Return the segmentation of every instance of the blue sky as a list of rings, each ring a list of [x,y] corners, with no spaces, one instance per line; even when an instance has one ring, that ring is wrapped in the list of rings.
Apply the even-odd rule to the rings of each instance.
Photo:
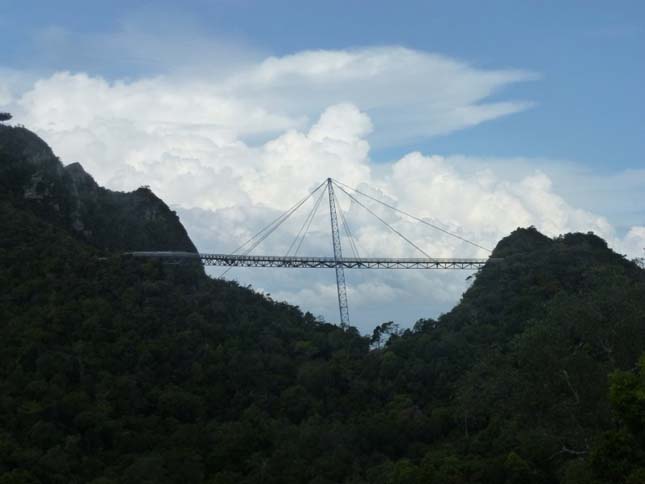
[[[173,20],[204,35],[227,39],[276,56],[308,49],[332,49],[376,45],[397,45],[444,54],[484,68],[518,67],[538,73],[542,79],[506,88],[503,93],[535,101],[535,108],[477,127],[432,140],[414,139],[404,145],[372,153],[376,160],[400,155],[413,147],[436,152],[504,156],[523,155],[576,161],[596,168],[639,167],[645,165],[645,124],[643,114],[645,106],[645,3],[638,1],[527,1],[377,2],[349,1],[301,2],[283,1],[191,1],[179,2],[112,1],[108,2],[64,1],[57,2],[5,0],[0,8],[0,19],[5,39],[0,61],[5,66],[43,70],[52,69],[82,69],[110,77],[135,76],[165,69],[151,62],[112,58],[99,64],[58,55],[44,56],[39,38],[46,29],[58,28],[77,33],[110,33],[135,17],[152,31],[163,32]]]
[[[228,252],[329,176],[384,197],[400,207],[491,248],[515,227],[533,225],[550,236],[572,231],[595,231],[620,253],[639,257],[645,245],[645,94],[645,2],[632,1],[453,1],[449,2],[269,1],[60,1],[0,0],[0,30],[4,38],[0,56],[0,108],[44,138],[65,163],[78,161],[104,186],[122,191],[148,185],[177,211],[200,251]],[[348,274],[352,320],[364,332],[391,318],[405,325],[451,308],[467,285],[464,272],[354,271]],[[235,271],[228,275],[334,321],[337,313],[333,274],[323,271]],[[357,207],[343,203],[363,256],[416,256],[363,216]],[[409,220],[387,219],[427,251],[440,257],[485,256]],[[324,216],[315,221],[302,254],[330,255],[329,222]],[[297,223],[263,243],[256,253],[282,254],[301,225]]]

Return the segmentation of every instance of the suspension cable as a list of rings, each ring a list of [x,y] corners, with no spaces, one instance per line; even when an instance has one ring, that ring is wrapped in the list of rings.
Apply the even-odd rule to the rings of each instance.
[[[336,204],[338,208],[338,212],[340,213],[341,222],[342,224],[348,239],[350,243],[350,247],[356,258],[360,257],[358,249],[355,241],[346,218],[344,214],[341,206],[336,196]]]
[[[323,190],[319,198],[318,198],[314,212],[308,223],[304,233],[297,246],[294,253],[294,256],[297,256],[302,245],[314,219],[317,212],[324,197],[325,191]]]
[[[398,235],[407,242],[429,259],[434,259],[417,245],[393,227],[383,219],[370,209],[345,190],[342,186],[338,185],[336,186],[358,204],[366,210],[380,221],[385,225],[392,231]]]
[[[469,240],[445,229],[413,215],[367,194],[355,188],[349,186],[337,180],[333,180],[336,184],[341,185],[372,200],[377,202],[393,210],[409,217],[434,229],[442,232],[478,248],[482,249],[489,252],[492,252],[492,250]]]
[[[231,254],[235,254],[244,247],[250,243],[276,223],[279,225],[285,220],[303,204],[317,191],[326,183],[324,182],[319,185],[307,196],[295,204],[285,212],[276,218],[254,235],[245,242],[232,251]],[[284,218],[281,222],[280,220]]]
[[[291,251],[298,242],[303,230],[307,229],[311,224],[311,220],[312,220],[324,195],[325,191],[322,190],[317,200],[315,200],[314,204],[311,210],[308,214],[298,232],[293,240],[290,245],[284,257],[288,256]],[[303,234],[303,240],[306,235],[306,231],[304,236]]]
[[[326,181],[319,185],[303,199],[298,202],[285,212],[275,219],[232,252],[231,254],[235,254],[241,249],[259,237],[259,239],[252,244],[250,248],[244,251],[243,255],[247,255],[276,230],[280,226],[297,210],[310,198],[325,185]],[[221,273],[219,277],[222,277],[233,267],[231,266]]]

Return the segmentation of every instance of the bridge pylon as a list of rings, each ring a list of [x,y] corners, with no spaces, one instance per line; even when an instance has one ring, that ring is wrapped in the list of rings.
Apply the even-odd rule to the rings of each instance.
[[[343,259],[342,251],[341,240],[335,203],[335,195],[331,178],[327,178],[327,186],[329,202],[330,217],[333,253],[334,258],[340,318],[341,327],[346,327],[350,326],[347,291],[343,264],[341,263]]]

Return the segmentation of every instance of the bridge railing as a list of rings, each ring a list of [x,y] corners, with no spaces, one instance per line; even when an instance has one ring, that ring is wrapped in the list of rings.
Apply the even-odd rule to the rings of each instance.
[[[263,260],[304,262],[313,260],[331,262],[337,261],[356,262],[402,261],[411,262],[483,262],[494,259],[488,258],[407,258],[359,257],[344,257],[337,259],[333,257],[305,256],[282,256],[260,255],[215,254],[209,253],[199,253],[175,251],[134,251],[125,254],[140,257],[152,257],[217,259],[261,261]]]
[[[443,267],[447,265],[458,266],[471,266],[475,267],[482,266],[487,262],[498,260],[491,258],[486,259],[476,258],[408,258],[346,257],[339,258],[329,257],[299,256],[244,255],[199,253],[172,251],[145,251],[141,252],[129,252],[128,254],[137,257],[165,258],[176,259],[199,259],[206,264],[215,262],[219,265],[247,265],[271,263],[273,267],[296,267],[300,265],[319,264],[329,267],[339,263],[351,268],[386,266],[396,268],[400,265],[410,266]]]

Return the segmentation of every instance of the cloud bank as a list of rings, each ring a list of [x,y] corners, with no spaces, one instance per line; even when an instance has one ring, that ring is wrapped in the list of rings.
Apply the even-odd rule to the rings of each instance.
[[[412,137],[442,135],[529,108],[531,102],[486,100],[510,84],[534,79],[536,75],[520,70],[482,70],[442,56],[396,47],[383,47],[341,51],[309,51],[247,63],[222,74],[182,77],[159,76],[129,81],[112,81],[82,73],[59,72],[22,86],[0,84],[0,102],[21,122],[45,138],[64,162],[80,161],[99,182],[113,189],[130,190],[145,184],[178,210],[193,240],[202,251],[223,252],[231,250],[329,176],[335,178],[489,248],[516,227],[534,225],[550,236],[570,231],[595,231],[619,251],[638,256],[645,243],[645,227],[633,226],[620,234],[606,218],[573,205],[555,191],[553,178],[528,162],[511,174],[506,168],[512,161],[410,153],[400,159],[376,165],[369,157],[373,144],[395,144]],[[384,320],[395,319],[405,324],[449,308],[466,286],[467,273],[352,271],[348,272],[350,304],[354,321],[365,332]],[[336,321],[336,295],[333,274],[327,271],[272,271],[234,270],[228,275]],[[363,256],[420,256],[414,249],[388,232],[384,226],[341,193],[339,198]],[[372,204],[372,209],[434,257],[485,256],[485,252]],[[315,255],[330,255],[329,221],[321,210],[300,253]],[[310,206],[257,249],[257,253],[284,254]]]

